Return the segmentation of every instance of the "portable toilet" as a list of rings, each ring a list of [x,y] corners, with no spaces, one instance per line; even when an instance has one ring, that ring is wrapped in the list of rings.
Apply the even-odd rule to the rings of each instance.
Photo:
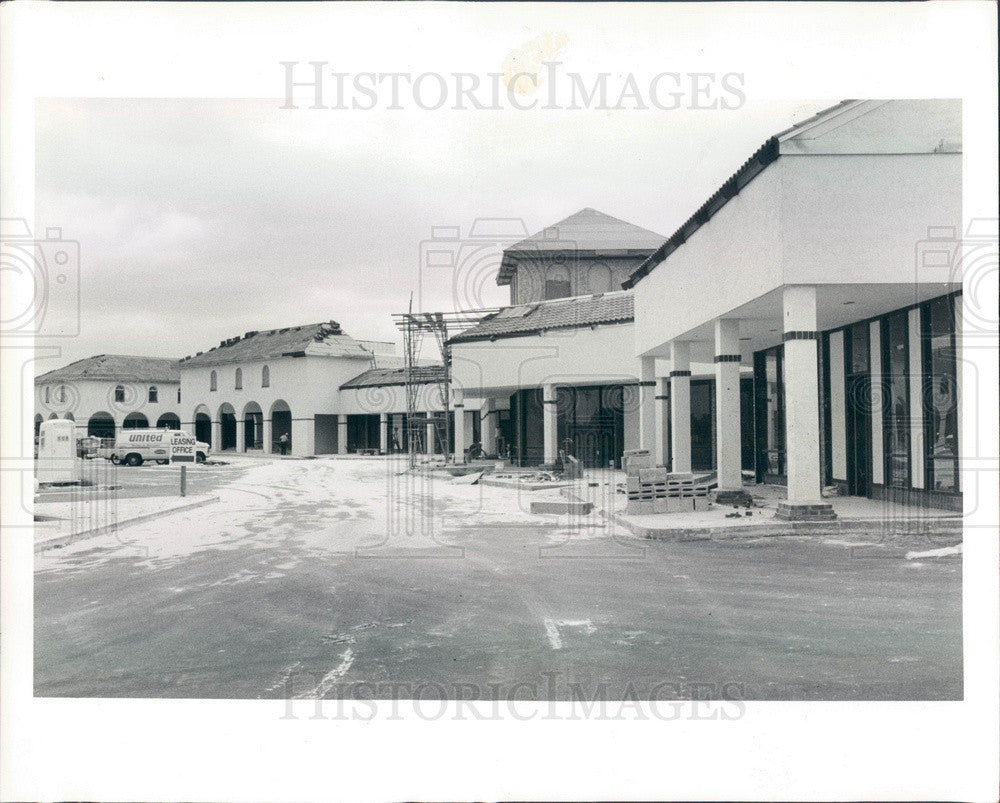
[[[75,429],[74,420],[54,419],[40,423],[40,429],[36,470],[36,478],[39,483],[71,483],[78,480]]]

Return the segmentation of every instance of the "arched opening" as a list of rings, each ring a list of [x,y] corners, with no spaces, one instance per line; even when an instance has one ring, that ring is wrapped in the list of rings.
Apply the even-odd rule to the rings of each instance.
[[[235,390],[242,390],[243,386],[243,376],[241,368],[237,368],[235,374]]]
[[[261,387],[264,388],[270,387],[270,377],[269,366],[265,365],[262,369],[261,378]]]
[[[217,391],[217,372],[214,370],[212,370],[210,376],[210,391]]]
[[[195,411],[194,418],[195,436],[198,441],[211,445],[212,428],[211,417],[204,405],[200,405]]]
[[[37,438],[40,434],[40,428],[41,424],[45,419],[39,414],[34,417],[34,434]]]
[[[114,418],[108,412],[95,412],[88,420],[87,431],[87,435],[100,438],[114,438],[116,429]]]
[[[272,423],[272,451],[281,454],[283,445],[285,454],[291,453],[292,441],[292,418],[290,408],[284,400],[279,399],[273,403],[270,409],[270,416]]]
[[[50,404],[50,386],[45,385],[44,390],[44,400],[45,404]]]
[[[219,407],[218,417],[221,427],[221,435],[220,446],[221,450],[235,449],[236,445],[236,418],[234,408],[229,403],[224,403]]]
[[[52,412],[49,416],[49,420],[54,420],[59,418],[58,413]]]
[[[245,448],[249,450],[263,449],[263,414],[260,406],[255,402],[248,402],[243,409],[243,422],[245,438]]]
[[[116,403],[125,403],[125,389],[123,385],[117,385],[114,391],[114,399]]]
[[[60,404],[65,404],[67,394],[65,385],[59,385],[57,389],[56,396],[56,402]]]
[[[140,429],[149,427],[149,423],[147,418],[144,414],[137,412],[133,412],[126,415],[122,425],[123,429]]]
[[[74,415],[70,412],[66,412],[64,415],[64,419],[67,420],[75,421],[75,419]]]
[[[176,414],[170,413],[165,413],[158,418],[156,425],[156,429],[162,429],[181,430],[181,423],[179,418]]]

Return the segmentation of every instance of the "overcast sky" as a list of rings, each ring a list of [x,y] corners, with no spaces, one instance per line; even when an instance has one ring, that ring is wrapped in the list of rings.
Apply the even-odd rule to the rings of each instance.
[[[420,245],[434,226],[470,226],[476,218],[517,218],[532,233],[588,205],[668,236],[769,136],[839,100],[756,103],[750,98],[739,110],[603,111],[438,110],[366,111],[281,110],[281,100],[57,99],[38,101],[36,231],[61,226],[65,238],[79,241],[81,257],[81,336],[59,341],[63,355],[56,361],[39,361],[38,373],[96,353],[118,353],[182,357],[247,331],[334,320],[355,338],[399,341],[389,314],[406,310],[412,290],[425,309],[455,309],[452,275],[421,273]],[[508,289],[495,286],[492,262],[458,278],[460,304],[500,305],[508,298]]]

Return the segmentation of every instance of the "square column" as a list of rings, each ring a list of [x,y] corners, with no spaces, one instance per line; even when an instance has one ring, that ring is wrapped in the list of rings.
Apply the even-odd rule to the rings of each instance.
[[[814,286],[787,286],[783,292],[785,397],[788,500],[779,504],[777,518],[793,520],[829,520],[835,518],[831,505],[821,501],[819,390],[816,301],[816,292]]]
[[[314,418],[292,419],[292,431],[290,435],[291,443],[291,454],[300,456],[313,455],[315,452],[315,422]]]
[[[740,374],[741,356],[739,346],[739,321],[735,319],[720,319],[715,322],[715,358],[716,422],[716,457],[718,489],[721,495],[727,492],[742,492],[742,470],[740,390]]]
[[[453,395],[452,407],[453,411],[454,443],[453,463],[466,463],[466,458],[465,452],[466,444],[466,436],[465,425],[466,421],[464,399],[461,391],[454,390]]]
[[[659,377],[656,381],[655,407],[656,421],[655,462],[657,466],[667,466],[670,454],[669,432],[670,414],[670,387],[671,379],[667,377]]]
[[[491,398],[487,398],[481,410],[481,448],[485,454],[494,454],[496,450],[497,416],[495,405],[495,400]]]
[[[428,412],[427,422],[425,426],[425,453],[428,455],[435,455],[436,433],[436,429],[432,415],[432,413]]]
[[[348,452],[348,419],[346,414],[338,414],[337,419],[337,453],[345,456]]]
[[[543,463],[552,464],[558,460],[558,428],[557,424],[558,416],[557,393],[557,386],[553,384],[545,384],[543,388],[542,410],[543,424]]]
[[[388,413],[381,413],[379,423],[380,453],[384,455],[389,453],[389,437],[390,419]]]
[[[216,453],[221,452],[222,446],[222,442],[221,421],[212,421],[211,430],[211,450]]]
[[[246,452],[245,431],[245,419],[236,419],[236,452],[241,453]]]
[[[672,347],[672,369],[670,373],[670,396],[672,431],[672,464],[671,469],[673,473],[691,473],[691,465],[690,357],[690,345],[686,342],[673,342]]]
[[[273,427],[271,418],[267,417],[264,417],[262,423],[263,427],[262,442],[262,449],[265,454],[271,454],[273,451]]]
[[[656,404],[655,359],[651,357],[641,357],[640,363],[639,402],[640,436],[640,448],[654,453],[657,434],[656,423]]]

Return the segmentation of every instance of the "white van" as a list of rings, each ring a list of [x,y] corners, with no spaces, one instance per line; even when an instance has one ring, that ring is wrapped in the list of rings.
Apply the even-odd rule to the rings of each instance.
[[[110,459],[112,463],[138,466],[148,460],[167,465],[172,460],[178,462],[204,462],[210,452],[209,445],[199,441],[189,434],[180,430],[156,429],[130,429],[120,431],[112,447],[102,450],[102,455]]]

